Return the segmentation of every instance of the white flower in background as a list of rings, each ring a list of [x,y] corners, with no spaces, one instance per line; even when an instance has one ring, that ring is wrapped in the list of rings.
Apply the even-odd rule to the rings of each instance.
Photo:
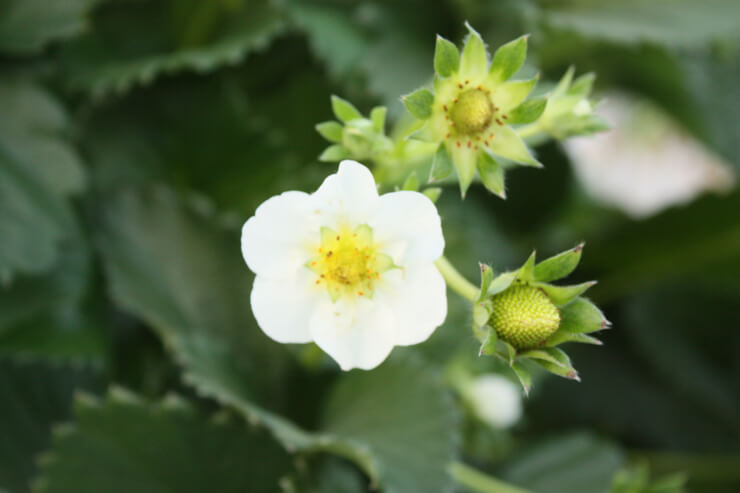
[[[649,103],[618,94],[607,97],[599,106],[599,114],[613,125],[613,130],[592,137],[571,139],[563,143],[574,164],[577,175],[591,196],[600,201],[617,207],[636,218],[650,216],[669,206],[688,202],[706,191],[727,191],[733,186],[734,178],[729,166],[707,150],[700,142],[683,131],[666,115]]]
[[[244,225],[241,238],[242,252],[248,266],[256,275],[251,296],[251,305],[258,324],[269,337],[281,343],[305,343],[313,341],[333,358],[345,371],[352,368],[373,369],[388,356],[394,345],[412,345],[425,341],[446,318],[446,284],[433,263],[443,254],[444,242],[439,215],[433,203],[421,193],[406,191],[394,192],[379,196],[373,176],[367,168],[355,161],[342,161],[337,173],[328,177],[314,194],[292,191],[267,199]]]
[[[507,428],[518,422],[522,414],[522,401],[520,389],[516,384],[504,377],[496,374],[487,374],[478,377],[468,384],[465,394],[476,415],[484,422],[495,428]]]

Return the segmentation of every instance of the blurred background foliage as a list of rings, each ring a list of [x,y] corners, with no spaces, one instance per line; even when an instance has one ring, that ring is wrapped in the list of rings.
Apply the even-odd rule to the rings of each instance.
[[[590,192],[574,166],[572,149],[551,142],[536,149],[545,169],[510,172],[506,202],[474,186],[463,204],[454,185],[446,188],[439,202],[450,259],[473,280],[481,260],[500,270],[520,265],[532,248],[549,255],[587,241],[578,281],[600,279],[592,294],[614,324],[601,347],[571,348],[583,382],[578,384],[542,375],[526,402],[523,419],[511,430],[492,430],[476,420],[443,381],[452,366],[474,374],[501,370],[495,362],[478,360],[467,306],[451,292],[449,319],[426,344],[400,349],[376,371],[342,374],[311,347],[281,346],[266,338],[257,327],[247,301],[252,279],[239,254],[239,227],[261,201],[286,189],[313,190],[335,166],[316,160],[325,143],[312,126],[331,118],[330,93],[352,100],[365,115],[376,104],[388,105],[391,123],[404,116],[399,97],[430,80],[435,34],[460,42],[467,18],[492,47],[530,32],[530,62],[546,83],[558,80],[569,64],[598,74],[596,95],[627,94],[660,109],[683,134],[728,169],[727,184],[740,169],[740,4],[735,0],[448,0],[444,1],[234,0],[0,0],[0,488],[1,492],[202,491],[410,492],[457,491],[446,468],[454,458],[535,493],[680,492],[676,477],[650,486],[646,477],[685,472],[691,493],[740,492],[740,193],[728,185],[722,194],[703,194],[635,218]],[[478,491],[505,491],[484,482]],[[659,172],[673,178],[670,161]]]

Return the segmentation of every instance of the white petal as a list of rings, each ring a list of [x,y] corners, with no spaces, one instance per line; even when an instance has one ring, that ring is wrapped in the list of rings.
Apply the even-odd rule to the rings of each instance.
[[[378,194],[376,184],[371,172],[363,165],[355,161],[345,160],[340,163],[338,172],[327,177],[319,188],[312,196],[312,213],[322,226],[336,227],[339,223],[346,223],[354,226],[367,223],[378,203]]]
[[[385,300],[391,305],[396,326],[396,345],[411,345],[420,343],[428,339],[435,329],[443,323],[447,314],[446,284],[443,278],[433,263],[412,265],[400,270],[392,270],[384,273],[385,281],[379,286],[377,296]]]
[[[373,228],[375,241],[387,245],[384,249],[394,260],[398,265],[406,265],[416,262],[432,262],[441,256],[444,249],[444,238],[442,232],[440,217],[432,201],[421,193],[408,191],[400,191],[382,195],[375,216],[369,224]]]
[[[309,329],[309,321],[320,296],[312,284],[314,275],[310,270],[304,268],[294,275],[281,279],[271,279],[260,276],[256,276],[251,294],[251,304],[253,312],[258,324],[265,334],[274,340],[283,343],[306,343],[312,340]]]
[[[328,299],[320,302],[310,322],[310,331],[316,344],[334,359],[343,370],[358,368],[368,370],[374,368],[387,358],[394,346],[395,328],[392,313],[387,304],[363,298],[356,301],[340,299],[334,304]]]
[[[258,275],[275,278],[284,276],[297,271],[305,263],[309,256],[306,243],[311,236],[311,223],[308,219],[310,212],[310,196],[304,192],[290,191],[270,198],[259,206],[254,215],[243,226],[241,240],[242,254],[249,268]]]

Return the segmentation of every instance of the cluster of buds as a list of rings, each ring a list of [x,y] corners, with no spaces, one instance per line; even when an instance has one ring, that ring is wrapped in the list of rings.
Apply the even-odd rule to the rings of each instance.
[[[557,346],[565,342],[578,342],[601,345],[600,341],[589,334],[610,327],[610,323],[593,303],[580,295],[596,283],[594,281],[568,286],[553,285],[549,282],[568,276],[580,262],[583,244],[536,264],[534,252],[520,269],[494,276],[492,267],[481,264],[481,287],[478,299],[474,305],[474,331],[481,343],[480,354],[501,357],[514,370],[527,393],[531,385],[531,377],[523,360],[528,360],[550,372],[566,378],[578,381],[579,377],[566,353]]]
[[[548,101],[545,109],[538,121],[520,129],[520,134],[529,136],[538,134],[560,140],[579,135],[589,135],[606,130],[610,127],[603,119],[594,113],[596,102],[590,98],[595,78],[594,73],[586,73],[574,80],[574,68],[570,67],[553,90],[548,95]]]
[[[323,161],[339,161],[350,158],[360,160],[377,159],[381,156],[390,152],[393,147],[391,140],[385,135],[385,125],[387,109],[383,106],[379,106],[372,109],[368,118],[363,117],[361,113],[349,102],[337,96],[332,95],[331,100],[331,105],[334,114],[339,121],[329,121],[316,124],[317,131],[332,144],[324,150],[319,159]]]

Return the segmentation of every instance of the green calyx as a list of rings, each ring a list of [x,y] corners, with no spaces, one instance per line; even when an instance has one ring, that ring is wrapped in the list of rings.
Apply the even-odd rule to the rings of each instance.
[[[492,313],[489,323],[500,339],[507,342],[517,349],[529,349],[541,346],[546,343],[549,337],[556,332],[560,324],[561,319],[559,311],[542,289],[526,285],[515,285],[492,298]]]
[[[556,375],[579,382],[579,374],[573,367],[568,356],[558,346],[566,342],[576,342],[601,345],[600,341],[590,334],[607,328],[611,325],[602,312],[589,300],[582,296],[596,282],[588,282],[572,285],[556,285],[551,283],[572,273],[579,263],[583,248],[582,244],[538,263],[534,252],[519,269],[494,276],[492,267],[481,264],[481,283],[479,295],[473,305],[473,332],[481,343],[479,354],[497,357],[508,363],[519,379],[527,393],[531,385],[530,368],[534,365]]]
[[[465,135],[472,135],[481,132],[487,128],[491,122],[494,114],[494,109],[488,94],[482,90],[478,89],[470,89],[461,93],[452,107],[449,113],[450,117],[458,133]]]

